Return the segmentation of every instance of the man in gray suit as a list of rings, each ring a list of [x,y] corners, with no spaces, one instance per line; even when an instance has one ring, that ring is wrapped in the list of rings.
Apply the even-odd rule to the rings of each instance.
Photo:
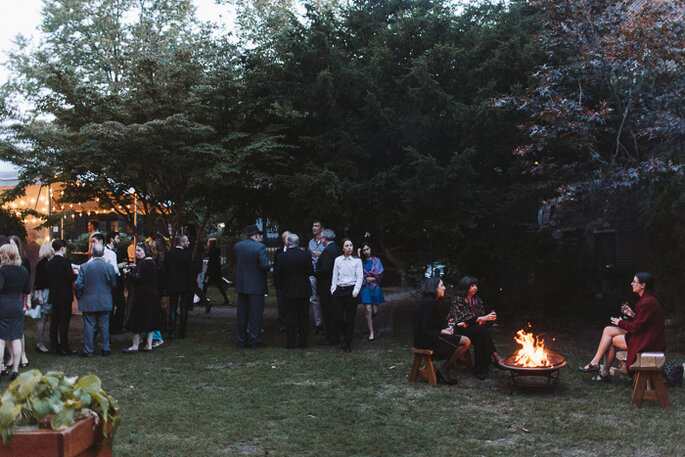
[[[237,338],[239,347],[245,347],[256,348],[265,347],[261,338],[264,303],[264,296],[267,292],[266,274],[270,266],[265,247],[261,242],[262,236],[261,232],[256,225],[249,225],[245,232],[247,239],[237,243],[234,247],[236,258],[236,276],[235,287],[238,295],[237,308]]]
[[[84,325],[84,347],[80,355],[84,357],[92,357],[94,350],[93,346],[94,332],[96,327],[101,336],[102,346],[102,355],[107,356],[111,354],[109,335],[109,319],[113,304],[113,292],[116,288],[116,274],[114,268],[103,259],[105,246],[101,243],[93,243],[91,247],[91,260],[81,266],[74,288],[78,302],[78,307],[82,314]]]

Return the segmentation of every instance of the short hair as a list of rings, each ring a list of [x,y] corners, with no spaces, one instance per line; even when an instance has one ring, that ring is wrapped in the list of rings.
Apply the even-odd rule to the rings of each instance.
[[[100,243],[94,243],[91,247],[91,255],[94,257],[102,257],[104,254],[104,244]]]
[[[18,248],[15,244],[9,243],[4,245],[0,246],[0,265],[22,265],[22,260]]]
[[[298,247],[300,239],[298,235],[293,233],[294,234],[290,234],[287,238],[287,243],[288,247],[295,248],[293,247]]]
[[[312,226],[314,223],[318,223],[322,226],[320,227],[325,227],[323,223],[320,219],[314,219],[312,222]]]
[[[185,240],[189,238],[188,237],[182,234],[180,234],[176,236],[175,241],[175,246],[178,246],[184,243]]]
[[[49,259],[54,256],[55,251],[54,250],[52,244],[53,243],[49,241],[45,241],[41,246],[39,250],[39,259],[43,259],[44,258]]]
[[[327,240],[331,241],[335,240],[336,236],[334,231],[331,229],[324,229],[321,233],[322,237],[326,238]]]
[[[151,257],[151,249],[149,244],[145,242],[141,242],[137,243],[136,247],[139,247],[144,251],[145,257]]]
[[[634,275],[638,278],[638,279],[640,283],[645,285],[645,290],[652,292],[654,291],[654,282],[655,282],[654,278],[652,274],[647,272],[639,272]]]
[[[430,295],[437,298],[437,289],[442,279],[438,277],[432,277],[425,280],[421,289],[422,295]]]
[[[57,252],[67,245],[65,241],[61,239],[57,239],[52,242],[52,246],[55,252]]]
[[[117,231],[111,231],[107,233],[106,238],[106,243],[108,244],[114,240],[118,235],[119,237],[119,232]]]
[[[91,240],[95,239],[96,240],[101,243],[103,243],[105,242],[105,238],[101,233],[97,232],[98,233],[93,233],[91,236]]]
[[[479,283],[478,279],[473,276],[468,275],[461,278],[458,283],[456,289],[457,294],[461,296],[466,296],[471,286]]]

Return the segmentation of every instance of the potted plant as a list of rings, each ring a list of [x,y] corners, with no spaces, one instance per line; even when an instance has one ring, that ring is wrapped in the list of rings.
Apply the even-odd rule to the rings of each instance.
[[[67,377],[61,372],[50,372],[44,375],[37,370],[31,370],[21,374],[9,386],[0,399],[0,436],[3,442],[0,446],[0,455],[21,455],[28,450],[54,445],[62,448],[55,449],[56,455],[111,455],[111,442],[120,420],[116,400],[102,390],[100,378],[92,374],[81,377]],[[28,427],[34,430],[21,431],[11,440],[16,430]],[[79,450],[74,453],[65,452],[65,447]],[[97,451],[102,447],[106,452]]]

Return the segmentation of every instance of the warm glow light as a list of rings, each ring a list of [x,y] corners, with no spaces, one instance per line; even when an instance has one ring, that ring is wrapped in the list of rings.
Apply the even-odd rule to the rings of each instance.
[[[522,329],[516,333],[515,341],[521,346],[521,349],[514,354],[515,358],[514,363],[519,366],[526,367],[541,367],[552,366],[552,363],[548,360],[547,353],[544,347],[544,340],[538,338],[531,333],[527,333]]]

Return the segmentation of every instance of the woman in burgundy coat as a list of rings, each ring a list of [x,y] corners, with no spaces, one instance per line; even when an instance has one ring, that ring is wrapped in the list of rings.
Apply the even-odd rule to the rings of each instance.
[[[631,284],[634,292],[640,296],[634,311],[624,305],[623,313],[634,319],[624,320],[612,317],[611,321],[613,325],[605,328],[594,358],[585,367],[580,367],[581,371],[587,372],[600,371],[592,380],[603,381],[610,381],[609,369],[614,359],[616,350],[627,350],[626,367],[629,371],[639,352],[662,352],[666,348],[664,332],[664,312],[660,303],[653,294],[654,278],[650,273],[642,272],[636,274]],[[601,372],[599,362],[603,356],[607,356]]]

